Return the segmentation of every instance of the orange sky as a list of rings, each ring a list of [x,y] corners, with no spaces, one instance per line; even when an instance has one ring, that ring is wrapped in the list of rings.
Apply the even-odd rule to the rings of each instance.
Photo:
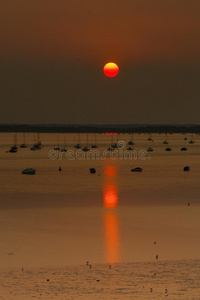
[[[97,63],[109,60],[116,60],[121,63],[161,60],[194,60],[200,58],[200,4],[199,0],[170,0],[166,1],[154,0],[120,0],[96,1],[88,0],[84,1],[80,0],[58,0],[53,1],[49,0],[38,1],[28,0],[21,0],[15,1],[7,0],[0,3],[0,37],[1,41],[0,48],[1,54],[8,55],[16,55],[28,57],[39,57],[55,59],[64,59],[66,60],[75,58]]]
[[[200,100],[200,0],[44,0],[40,1],[30,0],[7,0],[0,2],[0,70],[1,122],[12,123],[143,123],[199,123]],[[109,61],[115,61],[119,66],[120,72],[113,80],[104,77],[103,73],[103,66]]]

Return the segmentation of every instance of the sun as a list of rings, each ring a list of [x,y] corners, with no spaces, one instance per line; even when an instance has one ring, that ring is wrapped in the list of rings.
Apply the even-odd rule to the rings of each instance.
[[[119,72],[119,68],[117,64],[113,62],[110,62],[106,64],[103,69],[105,75],[109,77],[115,77],[118,73]]]

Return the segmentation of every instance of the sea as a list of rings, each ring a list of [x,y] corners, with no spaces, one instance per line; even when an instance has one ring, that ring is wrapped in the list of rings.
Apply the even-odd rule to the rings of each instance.
[[[200,251],[200,136],[196,134],[98,134],[0,133],[0,246],[1,267],[5,268],[70,266],[84,264],[88,261],[93,264],[101,264],[149,262],[183,259],[200,259]],[[35,175],[22,174],[22,170],[33,167],[36,171]],[[10,153],[8,149],[16,143],[19,147],[17,153]],[[29,150],[37,141],[41,141],[41,149]],[[135,168],[141,168],[142,172],[131,172]],[[120,146],[108,151],[112,144]],[[28,148],[19,148],[24,142]],[[90,151],[83,151],[82,147],[88,147]],[[80,149],[73,148],[78,144],[82,145]],[[185,166],[189,167],[191,171],[184,171]],[[90,172],[91,167],[95,169],[95,173]],[[164,151],[169,147],[172,151]],[[67,152],[60,152],[64,148]],[[181,151],[184,146],[187,150]],[[90,147],[95,144],[97,148]],[[152,151],[146,151],[150,147]]]

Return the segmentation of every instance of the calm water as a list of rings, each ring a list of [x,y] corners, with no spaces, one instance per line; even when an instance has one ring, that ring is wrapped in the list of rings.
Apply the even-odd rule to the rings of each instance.
[[[87,135],[80,135],[68,134],[40,134],[40,138],[44,147],[40,150],[21,149],[15,154],[6,152],[13,143],[14,134],[6,134],[0,133],[0,235],[2,266],[54,266],[85,263],[86,260],[95,263],[133,262],[142,261],[154,261],[158,253],[160,260],[200,258],[200,220],[199,216],[200,212],[199,200],[200,196],[200,136],[188,134],[185,142],[185,135],[152,135],[153,142],[148,140],[148,135]],[[49,158],[49,152],[57,145],[74,151],[74,144],[79,143],[86,145],[96,141],[99,147],[99,159],[76,159],[77,151],[71,153],[74,159],[67,159],[65,153],[53,160]],[[135,144],[134,148],[137,154],[151,146],[155,151],[146,153],[142,159],[134,157],[130,159],[113,159],[109,157],[109,153],[104,153],[110,144],[122,139],[127,145],[129,140],[134,140]],[[28,167],[36,168],[37,172],[34,176],[22,175],[21,171]],[[29,146],[38,139],[37,135],[31,134],[26,134],[26,140]],[[143,168],[143,173],[131,173],[131,169],[138,166]],[[20,145],[23,141],[23,134],[17,134],[17,141]],[[187,165],[191,167],[191,172],[183,172],[183,167]],[[96,174],[89,174],[90,167],[96,168]],[[171,153],[164,151],[166,147],[172,147]],[[182,146],[187,147],[188,151],[179,151]],[[162,145],[167,138],[169,145]],[[187,144],[192,138],[195,144]],[[58,166],[62,166],[62,172],[58,171]]]

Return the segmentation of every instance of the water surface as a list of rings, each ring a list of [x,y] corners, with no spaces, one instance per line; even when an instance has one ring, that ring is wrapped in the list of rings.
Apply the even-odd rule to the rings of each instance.
[[[79,141],[78,135],[68,134],[40,134],[40,138],[44,147],[40,150],[21,149],[15,154],[6,152],[13,143],[13,134],[1,134],[0,159],[1,166],[0,173],[0,233],[2,267],[40,266],[60,266],[74,264],[81,264],[87,261],[94,263],[115,263],[128,262],[155,261],[157,253],[160,260],[199,258],[200,248],[199,236],[200,232],[199,205],[200,187],[199,183],[200,175],[200,140],[199,136],[187,135],[188,140],[184,141],[185,135],[152,135],[153,142],[147,140],[149,135],[122,135],[118,136],[102,135],[80,135],[81,143],[85,145],[96,141],[99,147],[100,158],[112,142],[134,140],[137,153],[151,146],[155,150],[146,154],[145,159],[112,159],[108,157],[104,159],[77,159],[69,160],[63,155],[62,159],[49,160],[49,152],[55,145],[66,146],[68,150],[75,150],[73,146]],[[36,175],[32,176],[21,175],[21,171],[29,166],[37,170]],[[26,134],[26,140],[29,146],[37,139],[37,135]],[[131,173],[131,169],[138,166],[143,168],[143,173]],[[164,151],[166,147],[162,142],[167,139],[172,150],[171,152]],[[185,165],[190,166],[191,172],[182,172]],[[18,143],[23,142],[23,135],[17,134]],[[96,168],[96,174],[90,174],[89,168]],[[187,146],[188,151],[184,152],[180,151],[182,146]],[[194,144],[187,144],[191,137],[195,140]],[[61,164],[62,172],[57,170]]]

